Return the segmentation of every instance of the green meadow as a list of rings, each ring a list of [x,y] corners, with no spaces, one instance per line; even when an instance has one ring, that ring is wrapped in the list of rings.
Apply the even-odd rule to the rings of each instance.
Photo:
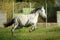
[[[12,37],[11,30],[12,26],[11,26],[7,28],[0,28],[0,40],[60,40],[60,27],[55,26],[57,27],[46,27],[48,28],[44,27],[36,26],[38,27],[35,31],[31,32],[29,32],[30,27],[28,28],[23,27],[22,29],[18,29],[14,31],[13,35]]]

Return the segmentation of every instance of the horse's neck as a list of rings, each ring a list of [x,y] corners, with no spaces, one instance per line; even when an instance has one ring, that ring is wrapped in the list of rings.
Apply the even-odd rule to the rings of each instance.
[[[35,14],[35,16],[39,17],[37,16],[39,16],[38,10]]]
[[[36,23],[38,20],[39,13],[37,13],[36,11],[35,16],[35,18],[34,16]]]

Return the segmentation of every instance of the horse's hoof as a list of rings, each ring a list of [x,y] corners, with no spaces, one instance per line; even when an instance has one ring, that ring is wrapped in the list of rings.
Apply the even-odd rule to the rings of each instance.
[[[32,32],[32,30],[29,30],[29,32]]]
[[[31,32],[35,30],[36,29],[32,30],[29,30],[29,32]]]

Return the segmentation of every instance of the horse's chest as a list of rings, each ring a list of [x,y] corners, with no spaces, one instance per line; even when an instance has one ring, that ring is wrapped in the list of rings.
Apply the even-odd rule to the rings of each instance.
[[[38,18],[39,17],[34,16],[32,17],[30,17],[29,22],[32,23],[36,23]]]

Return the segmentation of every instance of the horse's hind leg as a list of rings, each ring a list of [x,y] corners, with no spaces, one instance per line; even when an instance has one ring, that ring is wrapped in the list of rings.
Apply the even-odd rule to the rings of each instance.
[[[18,25],[19,24],[15,23],[11,30],[13,33],[14,31],[18,26]]]
[[[16,28],[17,28],[18,24],[14,23],[12,28],[11,31],[11,40],[13,40],[13,33]]]

